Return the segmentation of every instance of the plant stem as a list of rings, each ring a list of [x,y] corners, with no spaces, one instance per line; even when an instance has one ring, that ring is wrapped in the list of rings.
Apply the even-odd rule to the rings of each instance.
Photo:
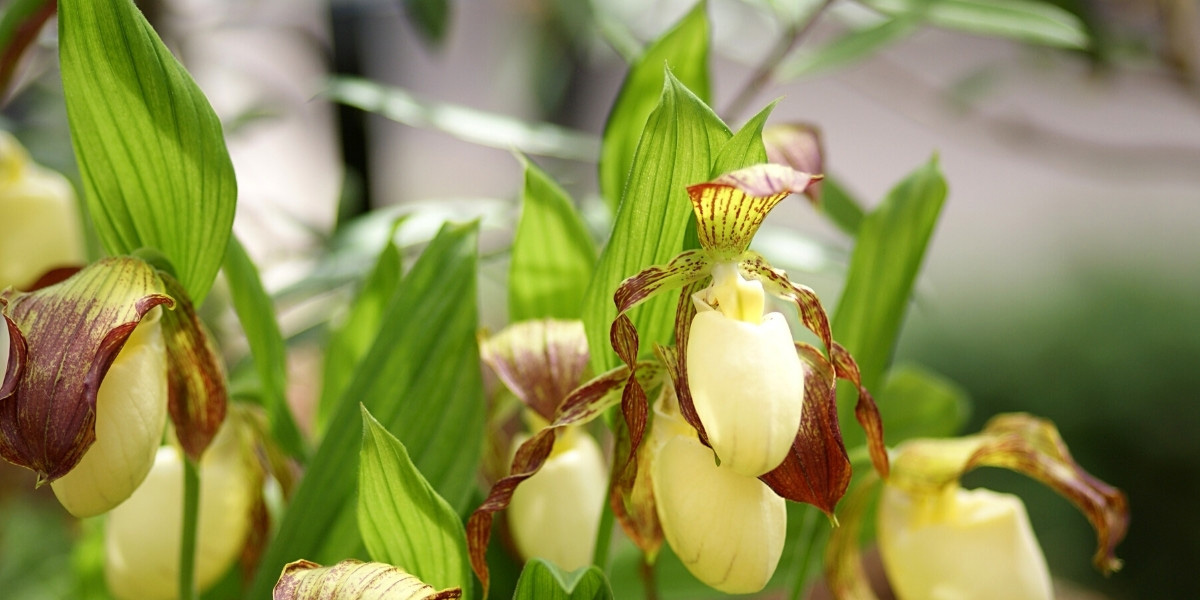
[[[593,563],[602,571],[607,572],[610,546],[611,542],[614,519],[614,515],[611,506],[609,502],[604,502],[593,553]]]
[[[658,600],[658,595],[655,566],[647,561],[644,558],[641,564],[641,573],[644,585],[645,600]]]
[[[768,55],[759,65],[750,78],[727,108],[724,115],[726,121],[731,121],[744,111],[751,100],[771,82],[777,65],[795,49],[814,27],[819,17],[835,0],[825,0],[811,12],[803,22],[792,22],[776,45]]]
[[[195,461],[184,455],[184,483],[183,516],[180,555],[179,588],[179,599],[184,600],[196,600],[198,595],[194,579],[196,542],[199,511],[200,479],[198,467]]]

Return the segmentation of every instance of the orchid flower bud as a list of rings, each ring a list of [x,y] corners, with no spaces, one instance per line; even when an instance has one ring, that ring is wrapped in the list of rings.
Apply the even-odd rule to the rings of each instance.
[[[175,446],[164,446],[158,449],[152,469],[144,482],[128,500],[110,512],[105,533],[105,574],[111,593],[120,600],[171,600],[178,597],[179,557],[182,531],[183,455]],[[195,565],[195,582],[201,592],[216,583],[241,554],[252,525],[252,509],[261,492],[262,472],[255,462],[244,422],[232,417],[226,420],[199,463],[200,494]]]
[[[761,282],[744,280],[733,263],[720,263],[713,268],[713,285],[692,296],[698,311],[692,322],[687,348],[688,383],[693,404],[713,449],[723,465],[746,477],[758,477],[777,467],[790,451],[800,426],[803,401],[804,372],[786,319],[779,312],[764,315],[765,296]]]
[[[81,264],[85,262],[78,209],[72,188],[63,176],[34,164],[21,144],[7,132],[0,132],[0,222],[4,223],[0,230],[0,290],[10,286],[25,290],[52,268]]]
[[[774,573],[782,552],[786,531],[786,502],[760,480],[740,474],[726,464],[716,465],[712,451],[701,444],[694,430],[678,416],[657,405],[650,442],[657,451],[652,467],[653,491],[663,532],[672,549],[691,573],[707,585],[727,593],[752,593],[762,589]]]
[[[1053,597],[1048,567],[1033,532],[1023,503],[1018,497],[984,489],[966,490],[953,483],[936,492],[913,492],[891,484],[885,485],[878,513],[878,533],[880,552],[892,587],[900,600],[948,600],[969,598],[975,600],[1047,600]]]
[[[560,432],[553,449],[542,468],[514,491],[506,513],[514,543],[524,559],[541,558],[551,561],[568,572],[590,565],[602,507],[607,494],[608,472],[601,449],[592,436],[576,427],[568,427]],[[514,440],[514,451],[528,438],[521,436]]]
[[[155,307],[137,326],[114,361],[99,388],[96,404],[96,440],[71,471],[51,484],[55,495],[68,511],[78,517],[94,516],[110,510],[129,497],[145,478],[155,461],[155,452],[161,440],[167,416],[167,371],[165,346],[161,329],[161,307]]]

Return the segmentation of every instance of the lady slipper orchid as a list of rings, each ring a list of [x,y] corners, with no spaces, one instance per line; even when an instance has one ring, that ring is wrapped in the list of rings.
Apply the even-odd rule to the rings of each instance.
[[[272,600],[452,600],[462,597],[462,589],[456,588],[438,591],[402,569],[385,563],[364,563],[357,560],[348,559],[327,568],[307,560],[299,560],[286,565],[272,593]]]
[[[877,528],[880,552],[891,586],[900,600],[937,600],[959,598],[1042,600],[1054,597],[1047,567],[1020,498],[983,489],[963,490],[958,483],[964,474],[982,465],[1007,468],[1035,478],[1075,504],[1091,522],[1097,534],[1097,549],[1092,561],[1106,575],[1122,566],[1113,553],[1127,530],[1129,515],[1125,494],[1088,474],[1074,461],[1053,424],[1021,413],[995,416],[979,434],[960,438],[908,440],[895,449],[890,474],[885,480],[877,514]],[[831,538],[826,576],[837,598],[875,598],[865,586],[856,543],[873,485],[859,485],[842,512],[844,524]]]
[[[128,497],[147,474],[162,433],[167,405],[167,380],[164,343],[158,305],[173,305],[154,269],[138,259],[113,257],[89,266],[61,283],[28,293],[9,291],[0,296],[9,336],[9,361],[0,392],[0,457],[37,472],[39,485],[50,481],[67,509],[78,516],[89,516],[108,510]]]
[[[786,457],[799,430],[803,400],[804,371],[785,317],[777,312],[764,315],[764,293],[761,281],[746,281],[732,264],[720,263],[713,268],[713,285],[692,296],[698,311],[692,322],[687,349],[687,374],[693,406],[721,463],[745,477],[758,477],[777,467]]]
[[[171,600],[178,597],[180,539],[182,534],[183,452],[175,446],[158,447],[152,470],[132,496],[109,513],[105,536],[105,574],[111,593],[120,600]],[[199,463],[201,481],[194,580],[201,591],[210,587],[224,574],[241,554],[252,526],[252,510],[261,497],[263,473],[254,457],[249,424],[235,413],[223,424]]]
[[[781,556],[786,534],[786,502],[758,478],[743,475],[726,464],[715,464],[711,450],[701,444],[694,429],[682,420],[674,406],[674,395],[665,390],[657,405],[649,442],[654,456],[652,471],[653,493],[665,538],[685,566],[698,580],[725,593],[750,593],[762,590],[773,574]]]
[[[551,453],[542,468],[514,491],[506,513],[513,541],[522,558],[527,560],[536,557],[551,561],[565,571],[573,571],[590,565],[602,507],[607,490],[608,470],[600,447],[592,436],[578,427],[567,427],[556,439]],[[514,452],[527,438],[522,435],[515,440]]]
[[[1024,505],[1018,497],[983,489],[965,490],[953,484],[938,492],[913,493],[885,483],[878,515],[879,548],[896,597],[901,600],[949,600],[967,598],[982,600],[1049,600],[1053,595],[1048,567],[1031,527]]]
[[[79,213],[74,192],[65,178],[32,162],[26,151],[15,138],[5,132],[0,132],[0,221],[4,222],[0,230],[0,290],[10,286],[25,290],[40,279],[42,275],[55,268],[81,265],[85,260]]]

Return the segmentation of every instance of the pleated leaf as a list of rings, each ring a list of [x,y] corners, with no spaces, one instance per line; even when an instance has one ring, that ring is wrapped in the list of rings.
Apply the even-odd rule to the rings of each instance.
[[[611,600],[613,596],[609,583],[601,570],[594,566],[568,573],[553,564],[540,559],[533,559],[527,562],[520,576],[514,596],[514,600]]]
[[[218,118],[195,82],[168,50],[131,0],[64,0],[59,3],[59,52],[65,100],[75,153],[92,219],[107,252],[114,255],[127,254],[143,247],[158,249],[169,261],[194,304],[201,305],[221,265],[231,231],[236,199],[236,182]]]
[[[466,551],[465,529],[456,512],[437,493],[414,465],[405,446],[391,434],[362,407],[363,435],[359,466],[359,481],[357,511],[360,532],[372,559],[379,562],[400,565],[423,581],[439,589],[457,587],[469,592],[471,579]]]
[[[234,308],[250,348],[252,360],[262,386],[264,402],[272,438],[294,457],[304,457],[308,453],[287,402],[287,349],[280,330],[271,298],[263,286],[258,270],[236,237],[230,237],[223,267]]]
[[[382,317],[380,332],[342,395],[322,441],[283,516],[278,533],[264,555],[248,597],[265,597],[284,564],[300,555],[326,563],[367,554],[357,526],[355,495],[361,428],[360,402],[411,451],[412,462],[455,511],[463,511],[473,488],[482,437],[484,408],[481,377],[476,342],[476,230],[474,224],[444,226],[401,282]]]
[[[832,323],[834,336],[856,360],[863,385],[868,389],[878,389],[891,359],[916,278],[948,189],[934,158],[916,170],[890,191],[886,199],[862,221],[847,276],[847,281]],[[847,446],[852,448],[864,441],[858,431],[848,427],[844,433]],[[839,390],[840,417],[847,418],[850,403],[848,390]]]
[[[601,194],[615,214],[622,199],[642,132],[659,100],[664,82],[664,64],[675,77],[706,103],[710,97],[710,86],[708,68],[709,30],[706,14],[706,2],[700,1],[681,21],[657,40],[632,64],[606,122],[599,165],[599,182]]]
[[[547,318],[578,319],[582,311],[582,299],[596,264],[597,250],[581,217],[566,192],[535,164],[523,158],[525,169],[521,216],[514,235],[508,285],[509,322]]]

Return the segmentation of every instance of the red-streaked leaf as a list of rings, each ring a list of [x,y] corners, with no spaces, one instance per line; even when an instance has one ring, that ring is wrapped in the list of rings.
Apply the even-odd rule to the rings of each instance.
[[[177,300],[176,309],[163,315],[163,334],[167,352],[168,370],[169,413],[182,448],[192,460],[198,460],[213,438],[225,417],[228,400],[224,367],[210,335],[200,320],[183,286],[168,274],[159,272],[169,294]]]
[[[520,400],[548,421],[553,420],[560,404],[579,383],[588,364],[587,341],[582,322],[551,319],[518,322],[480,343],[480,357]]]
[[[764,129],[762,137],[769,163],[786,165],[798,171],[809,173],[824,173],[824,150],[821,133],[817,126],[809,123],[787,123],[773,125]],[[822,181],[813,181],[803,192],[812,202],[820,204]]]
[[[101,382],[139,320],[155,306],[175,304],[153,267],[138,259],[122,257],[100,260],[61,283],[29,293],[6,291],[0,298],[10,338],[9,365],[0,388],[0,457],[38,472],[39,485],[57,479],[72,469],[95,440],[96,398]]]
[[[558,430],[569,425],[581,425],[595,418],[616,404],[617,398],[614,392],[624,386],[628,380],[647,379],[657,375],[658,370],[653,363],[637,363],[631,376],[629,367],[617,367],[586,382],[571,392],[561,404],[553,422],[524,442],[518,449],[510,467],[510,474],[495,483],[483,503],[472,513],[467,524],[468,551],[472,568],[484,587],[482,597],[487,597],[489,578],[486,556],[494,513],[506,509],[518,485],[538,472],[551,453]]]
[[[1115,548],[1125,536],[1129,520],[1129,507],[1125,493],[1092,476],[1075,462],[1053,423],[1027,414],[1017,413],[994,416],[979,434],[962,438],[910,440],[897,447],[894,469],[888,483],[910,491],[936,491],[959,480],[967,472],[981,466],[1001,467],[1027,475],[1043,483],[1076,505],[1093,525],[1097,535],[1097,549],[1093,557],[1094,566],[1106,574],[1120,569],[1121,561],[1115,557]]]
[[[695,213],[700,244],[716,260],[735,260],[745,252],[765,217],[779,202],[792,193],[801,193],[817,177],[780,164],[760,164],[723,174],[712,181],[689,186],[687,190]]]
[[[649,444],[643,444],[635,450],[631,444],[628,428],[618,421],[614,429],[614,474],[609,497],[609,501],[615,517],[628,537],[642,552],[645,560],[649,565],[654,563],[663,543],[664,535],[658,516],[651,477],[651,470],[654,454]]]
[[[788,455],[780,466],[760,478],[779,495],[790,500],[814,505],[832,518],[834,509],[845,493],[852,477],[851,466],[842,438],[837,413],[835,379],[832,367],[816,347],[798,342],[796,348],[806,368],[804,402],[800,428]]]
[[[438,591],[400,568],[383,563],[365,563],[350,558],[328,568],[306,560],[300,560],[286,564],[272,593],[272,600],[447,600],[461,598],[462,592],[457,588]]]

